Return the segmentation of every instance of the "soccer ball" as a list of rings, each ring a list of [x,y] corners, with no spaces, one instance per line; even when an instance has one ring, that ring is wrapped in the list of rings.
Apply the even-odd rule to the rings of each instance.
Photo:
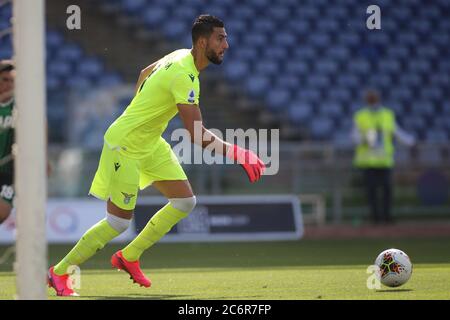
[[[377,277],[383,285],[390,287],[397,287],[402,285],[408,281],[411,276],[412,272],[412,264],[407,254],[400,250],[392,248],[384,251],[379,254],[375,261],[375,265],[379,268],[379,272],[377,272]]]

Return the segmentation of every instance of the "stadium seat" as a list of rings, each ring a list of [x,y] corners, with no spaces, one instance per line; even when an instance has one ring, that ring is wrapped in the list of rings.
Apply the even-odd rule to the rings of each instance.
[[[438,129],[430,129],[432,130],[428,130],[425,134],[426,140],[427,142],[436,143],[448,143],[449,141],[449,137],[446,131]]]
[[[333,128],[333,123],[331,119],[325,117],[321,117],[319,118],[313,118],[311,122],[311,137],[316,140],[327,140],[331,135]]]
[[[288,109],[289,119],[292,124],[303,124],[310,120],[313,115],[312,107],[310,105],[296,102],[295,102],[290,105]]]
[[[266,100],[269,107],[269,110],[274,111],[280,111],[286,109],[291,97],[291,94],[289,90],[283,88],[279,88],[275,87],[270,89],[266,97],[267,97]]]
[[[253,77],[249,77],[249,78],[246,84],[246,89],[247,87],[248,92],[254,96],[258,96],[260,97],[264,96],[265,92],[270,88],[270,78],[262,75],[257,75]]]

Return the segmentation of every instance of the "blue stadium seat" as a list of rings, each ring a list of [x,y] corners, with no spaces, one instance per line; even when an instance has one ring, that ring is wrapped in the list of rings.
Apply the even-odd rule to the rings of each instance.
[[[63,60],[55,60],[51,62],[53,63],[48,64],[47,67],[49,74],[53,75],[54,76],[63,78],[67,77],[72,74],[72,68],[70,62]]]
[[[204,12],[208,12],[210,14],[222,18],[220,19],[225,19],[227,14],[226,15],[227,11],[224,6],[221,5],[220,2],[216,2],[215,4],[211,4],[207,6],[204,10]]]
[[[255,72],[260,74],[267,75],[275,75],[279,73],[280,69],[279,63],[277,61],[273,60],[261,60],[259,61],[258,61],[254,64],[255,68]]]
[[[419,12],[419,15],[427,19],[432,20],[436,19],[437,20],[441,17],[441,13],[437,7],[433,6],[424,6],[423,8],[422,6]]]
[[[416,134],[419,135],[427,130],[428,127],[425,119],[419,116],[413,115],[411,116],[405,116],[403,119],[403,128],[406,130]]]
[[[92,57],[88,58],[86,58],[81,61],[77,66],[77,71],[78,71],[80,75],[88,77],[93,77],[91,78],[98,76],[102,73],[104,67],[102,61],[96,58]]]
[[[360,75],[364,74],[368,74],[370,70],[370,64],[366,60],[359,59],[352,61],[353,62],[346,66],[349,72],[352,73]]]
[[[343,88],[332,88],[326,92],[328,100],[335,101],[343,103],[347,103],[351,98],[351,94],[347,89]]]
[[[147,7],[142,13],[141,11],[141,15],[143,22],[146,26],[151,28],[155,26],[159,26],[163,23],[168,20],[168,13],[164,8],[160,7]]]
[[[449,141],[449,137],[447,132],[443,130],[435,129],[430,129],[432,130],[428,130],[425,134],[425,138],[427,142],[442,143],[443,143],[447,144]]]
[[[288,109],[288,111],[289,119],[292,124],[303,124],[309,121],[312,117],[313,113],[311,105],[306,104],[297,102],[292,102]]]
[[[320,108],[320,115],[331,119],[337,118],[341,116],[343,116],[343,111],[340,104],[332,101],[330,102],[325,102],[321,103]]]
[[[86,76],[74,75],[75,76],[68,77],[66,81],[67,86],[71,87],[69,88],[71,89],[83,91],[88,90],[92,88],[93,82],[87,77]]]
[[[281,87],[283,87],[292,91],[295,91],[302,90],[302,87],[301,87],[299,78],[295,75],[289,74],[283,76],[276,79],[276,86]]]
[[[316,48],[320,49],[325,48],[330,44],[331,40],[331,36],[327,33],[313,33],[309,38],[309,43],[310,43]]]
[[[287,108],[291,97],[291,94],[289,90],[282,88],[275,87],[270,89],[267,93],[266,97],[266,101],[270,110],[275,112],[279,112]]]
[[[388,46],[390,47],[386,48],[387,52],[387,55],[393,59],[397,59],[399,61],[406,59],[410,57],[410,51],[408,47],[404,46]]]
[[[430,117],[434,115],[435,113],[435,109],[433,103],[432,103],[428,101],[414,101],[412,105],[411,106],[411,112],[415,115],[424,117],[426,116]]]
[[[439,101],[444,100],[444,96],[442,90],[438,87],[433,87],[429,86],[431,87],[422,88],[422,89],[420,92],[420,98],[425,101]]]
[[[298,60],[302,61],[315,58],[317,54],[316,50],[312,47],[308,46],[301,46],[294,48],[293,57],[294,55],[294,61]]]
[[[242,33],[243,33],[248,29],[247,24],[244,20],[231,18],[233,19],[231,19],[227,20],[226,27],[227,30],[230,36],[235,37],[237,37],[237,34]]]
[[[333,130],[333,123],[331,119],[323,117],[316,117],[311,120],[311,128],[310,126],[311,134],[312,138],[316,140],[326,140],[330,137]]]
[[[316,27],[319,32],[322,33],[322,32],[327,33],[333,32],[339,29],[339,23],[337,20],[331,19],[319,19],[317,22]]]
[[[258,47],[262,48],[266,46],[268,43],[268,38],[265,34],[261,33],[249,33],[243,35],[243,40],[246,44],[246,45]]]
[[[450,84],[450,75],[445,73],[434,73],[429,75],[428,76],[428,77],[430,84],[444,88],[449,86]]]
[[[399,76],[398,83],[401,85],[413,88],[421,87],[423,84],[424,83],[420,74],[414,73],[408,73],[406,74],[402,74]]]
[[[49,91],[57,91],[63,88],[63,83],[59,77],[53,74],[48,74],[46,78],[46,86]]]
[[[448,113],[434,118],[433,128],[434,126],[434,128],[446,131],[450,131],[450,113]]]
[[[378,68],[379,72],[384,73],[396,74],[400,73],[401,69],[401,65],[399,61],[393,59],[391,60],[386,60],[382,59],[384,60],[380,60],[378,64]]]
[[[274,38],[273,43],[277,45],[278,46],[291,47],[291,48],[296,46],[298,43],[296,38],[293,34],[289,33],[281,33]]]
[[[422,59],[410,59],[408,62],[408,67],[409,71],[414,72],[425,74],[425,73],[429,73],[431,70],[431,64],[428,60]]]
[[[326,75],[323,75],[313,74],[309,76],[308,76],[306,80],[307,80],[307,83],[309,86],[321,89],[329,89],[331,82],[330,77]]]
[[[309,74],[310,66],[305,62],[298,60],[294,60],[290,61],[284,61],[283,68],[283,73],[288,74],[293,74],[298,76],[307,75]]]
[[[271,46],[264,49],[264,53],[263,54],[264,58],[268,59],[272,59],[279,60],[283,59],[287,56],[287,52],[285,48],[277,46],[273,47]]]
[[[418,43],[419,39],[417,34],[411,31],[405,31],[407,32],[397,33],[395,35],[396,39],[394,41],[401,45],[409,46],[413,47]]]
[[[146,4],[146,0],[123,0],[122,3],[122,8],[129,14],[133,14],[133,15],[138,13],[144,8]]]
[[[313,19],[319,17],[320,13],[320,9],[314,6],[301,6],[299,5],[296,10],[295,15],[299,20]]]
[[[320,101],[322,96],[320,90],[315,88],[300,88],[295,96],[297,100],[311,103],[318,102]]]
[[[395,87],[397,88],[393,88],[390,92],[389,98],[393,100],[394,101],[401,101],[403,102],[412,100],[412,99],[414,95],[413,91],[407,87]]]
[[[438,34],[434,33],[430,35],[432,42],[436,44],[441,48],[443,49],[448,48],[448,46],[450,42],[450,37],[447,30],[447,32]]]
[[[257,19],[253,21],[252,22],[252,28],[253,30],[257,30],[259,32],[269,33],[273,32],[276,28],[276,24],[273,20],[267,19]],[[228,27],[228,22],[226,24]]]
[[[250,94],[261,97],[267,92],[270,87],[271,82],[269,77],[262,75],[256,75],[252,77],[249,77],[246,86],[247,89]]]
[[[184,22],[177,20],[173,21],[171,21],[171,22],[164,25],[163,30],[166,35],[171,38],[176,38],[181,36],[185,34],[186,26]]]
[[[316,69],[317,73],[330,75],[332,74],[336,74],[338,69],[338,67],[337,63],[331,60],[324,60],[316,62],[315,67],[315,71]]]
[[[380,32],[375,32],[371,33],[369,32],[367,36],[368,40],[369,43],[382,46],[387,45],[390,43],[390,37],[388,33]],[[383,27],[384,29],[384,24]]]
[[[275,5],[275,3],[273,3],[268,11],[270,17],[274,20],[279,22],[283,22],[289,19],[291,14],[291,13],[288,7],[281,5]]]
[[[63,45],[64,41],[64,39],[62,35],[58,32],[54,31],[47,31],[46,34],[46,42],[47,50],[53,50],[58,48]]]
[[[412,10],[407,6],[395,6],[397,7],[393,7],[390,11],[390,16],[394,18],[398,21],[402,21],[400,22],[407,21],[412,15]]]
[[[121,76],[117,73],[107,73],[107,74],[100,76],[97,81],[96,84],[103,87],[112,87],[120,84],[123,83],[123,80]]]
[[[298,19],[293,19],[287,22],[288,27],[291,31],[292,32],[297,35],[302,36],[306,34],[310,31],[311,27],[311,25],[309,21],[308,20]]]
[[[81,48],[77,45],[73,43],[69,43],[71,44],[60,45],[59,49],[55,52],[57,52],[56,56],[57,58],[62,60],[66,60],[73,63],[78,63],[82,60],[83,52]]]
[[[352,33],[341,33],[340,35],[339,33],[338,39],[339,43],[349,48],[353,48],[352,49],[360,44],[360,37],[358,34]]]
[[[356,76],[352,74],[341,74],[337,76],[336,83],[341,87],[345,87],[350,89],[354,89],[358,87],[359,87],[360,83],[359,77]]]
[[[234,81],[245,78],[248,74],[249,70],[249,65],[242,60],[234,60],[234,62],[231,66],[231,64],[226,64],[225,67],[225,73],[230,80]]]
[[[232,10],[231,11],[234,17],[238,19],[245,20],[249,20],[255,15],[255,11],[252,7],[248,5],[242,4],[243,5],[235,6],[231,7]]]

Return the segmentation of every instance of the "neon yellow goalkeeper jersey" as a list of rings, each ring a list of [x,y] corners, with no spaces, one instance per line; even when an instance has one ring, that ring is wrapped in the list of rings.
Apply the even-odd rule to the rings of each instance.
[[[142,84],[138,92],[121,116],[113,122],[104,135],[105,141],[110,148],[120,147],[121,152],[127,156],[137,159],[142,159],[154,150],[169,122],[178,113],[177,104],[185,104],[198,105],[200,90],[198,77],[199,73],[195,65],[190,49],[181,49],[173,52],[160,59],[152,72]]]

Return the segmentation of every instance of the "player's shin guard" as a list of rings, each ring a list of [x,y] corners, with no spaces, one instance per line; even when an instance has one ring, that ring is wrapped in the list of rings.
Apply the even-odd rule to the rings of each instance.
[[[140,233],[127,247],[122,250],[123,257],[128,261],[137,261],[145,250],[149,248],[166,234],[177,223],[188,215],[195,205],[195,197],[190,198],[186,198],[184,205],[177,205],[180,204],[172,200],[179,200],[177,199],[168,199],[171,201],[161,209],[153,216],[145,227]],[[188,200],[191,205],[185,205]],[[177,208],[183,208],[186,211],[182,211]]]
[[[103,248],[106,244],[126,230],[125,225],[129,220],[114,217],[108,214],[106,218],[100,221],[89,229],[82,237],[75,246],[54,268],[54,273],[58,275],[66,274],[69,267],[74,265],[78,266],[94,255],[98,251]],[[122,224],[120,225],[117,220],[121,220]]]

